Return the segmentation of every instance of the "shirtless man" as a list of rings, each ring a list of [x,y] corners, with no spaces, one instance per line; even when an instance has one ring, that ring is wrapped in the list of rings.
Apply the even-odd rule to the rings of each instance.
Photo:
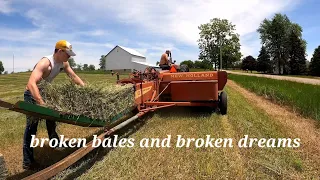
[[[169,56],[170,52],[169,50],[165,50],[167,51],[163,54],[162,54],[159,65],[162,70],[170,70],[170,66],[171,64]]]
[[[84,86],[84,82],[77,76],[68,63],[68,59],[72,56],[77,56],[72,50],[72,46],[67,40],[61,40],[56,43],[54,53],[50,55],[44,57],[36,64],[27,84],[26,89],[24,93],[24,101],[31,103],[40,105],[44,105],[44,102],[40,94],[41,89],[36,85],[41,81],[39,80],[44,80],[50,83],[63,69],[68,75],[75,83],[79,85]],[[31,139],[31,135],[36,135],[38,123],[39,119],[31,116],[26,115],[27,121],[24,135],[23,146],[23,169],[31,170],[39,168],[39,164],[34,160],[33,148],[30,147]],[[48,135],[50,139],[56,138],[59,140],[58,136],[56,132],[56,124],[54,121],[46,120],[46,124]]]

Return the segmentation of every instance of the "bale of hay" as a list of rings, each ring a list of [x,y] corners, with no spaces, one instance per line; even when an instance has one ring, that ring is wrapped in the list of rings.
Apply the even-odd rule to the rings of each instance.
[[[87,83],[84,87],[77,85],[70,81],[66,83],[42,83],[42,89],[41,94],[45,102],[47,107],[63,113],[70,114],[77,116],[85,116],[97,120],[108,122],[111,118],[124,111],[135,106],[134,89],[132,84],[120,85],[107,83],[91,84]]]
[[[0,180],[8,178],[7,177],[7,170],[3,155],[0,153]]]

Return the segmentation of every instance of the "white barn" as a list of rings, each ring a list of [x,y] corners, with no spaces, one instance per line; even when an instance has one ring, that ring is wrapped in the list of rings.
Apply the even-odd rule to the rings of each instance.
[[[156,66],[147,63],[146,61],[146,57],[140,53],[133,49],[132,49],[117,45],[105,56],[106,66],[106,70],[111,70],[115,71],[120,70],[129,70],[132,72],[135,68],[135,70],[144,71],[147,66],[151,66],[155,67]]]

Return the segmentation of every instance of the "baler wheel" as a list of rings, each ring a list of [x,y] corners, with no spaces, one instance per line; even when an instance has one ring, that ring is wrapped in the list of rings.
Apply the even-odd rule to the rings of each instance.
[[[220,94],[219,99],[219,105],[220,113],[223,115],[227,114],[227,93],[222,91]]]

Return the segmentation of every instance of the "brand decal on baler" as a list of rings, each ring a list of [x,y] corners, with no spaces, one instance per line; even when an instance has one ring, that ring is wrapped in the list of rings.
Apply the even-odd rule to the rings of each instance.
[[[214,77],[215,74],[211,73],[200,73],[202,74],[194,73],[189,73],[185,74],[171,74],[171,78],[198,78],[196,77],[203,78]]]
[[[142,95],[146,94],[148,92],[152,89],[152,86],[148,86],[150,87],[142,88]],[[141,90],[139,89],[137,90],[136,90],[135,94],[135,98],[137,98],[141,96]]]

